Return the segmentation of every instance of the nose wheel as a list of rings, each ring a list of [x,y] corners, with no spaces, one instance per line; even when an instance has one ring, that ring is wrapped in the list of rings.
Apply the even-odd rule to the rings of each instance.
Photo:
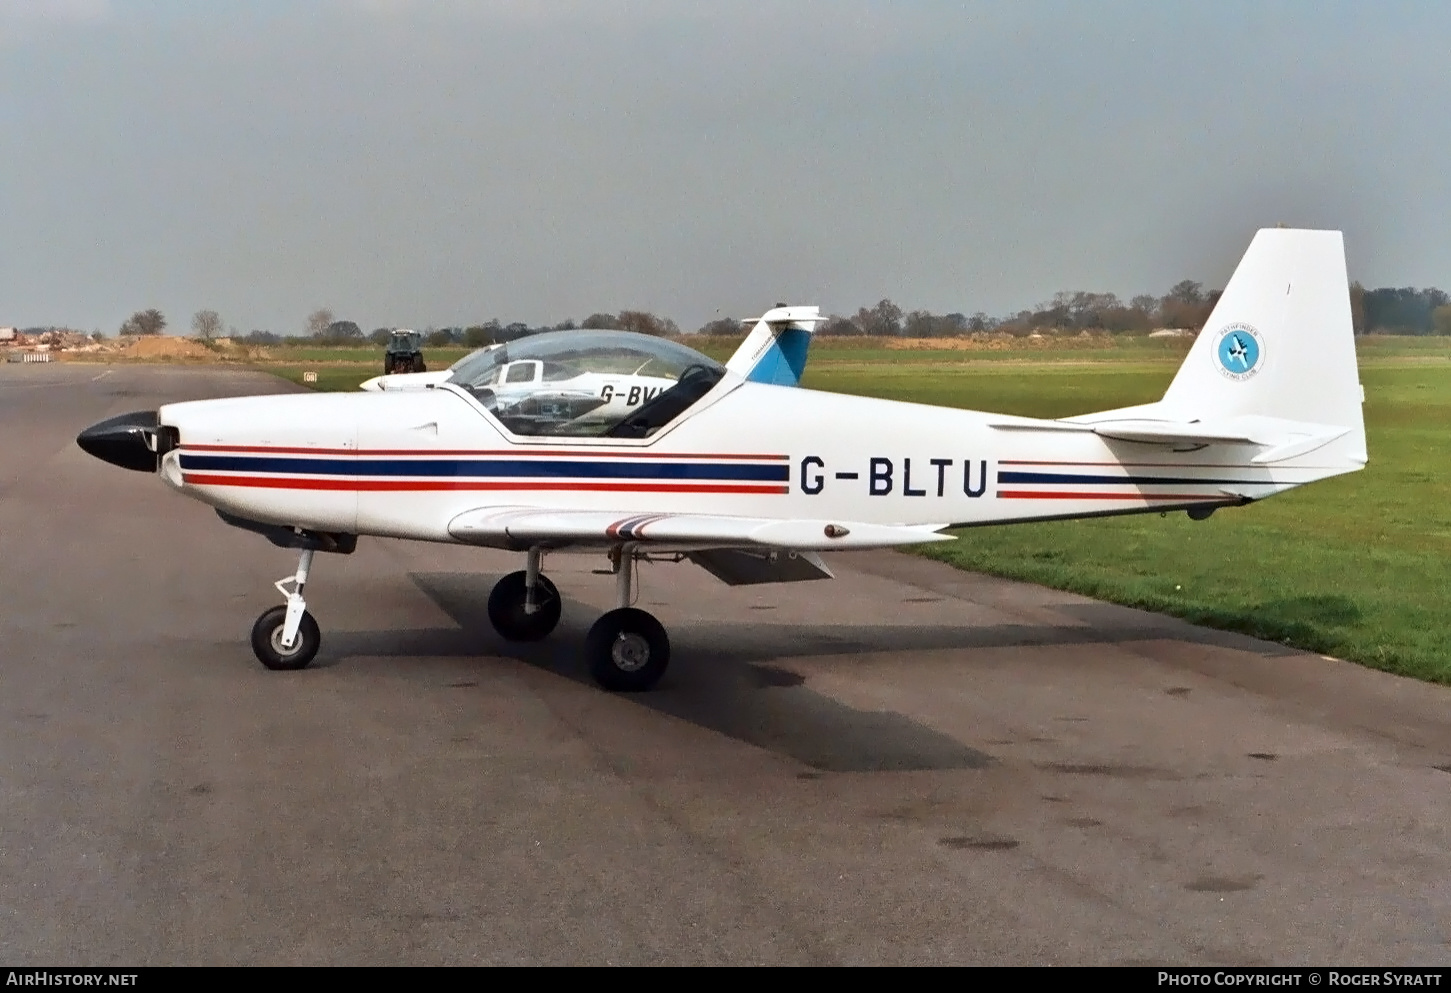
[[[298,568],[295,574],[278,581],[275,585],[287,599],[287,603],[269,609],[259,616],[252,629],[251,642],[254,654],[265,667],[274,670],[296,670],[304,668],[313,661],[320,646],[320,630],[314,618],[308,613],[302,594],[314,553],[310,548],[301,552]]]
[[[285,644],[285,637],[287,606],[279,605],[264,612],[257,620],[252,629],[251,642],[254,653],[264,666],[273,670],[296,670],[304,668],[313,660],[320,646],[320,630],[314,618],[309,613],[303,612],[291,645]]]

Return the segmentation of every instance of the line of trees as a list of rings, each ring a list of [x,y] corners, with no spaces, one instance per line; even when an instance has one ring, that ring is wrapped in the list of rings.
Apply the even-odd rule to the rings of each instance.
[[[571,319],[549,326],[533,326],[522,322],[504,323],[495,318],[475,325],[440,328],[430,327],[422,331],[425,344],[432,347],[463,346],[477,348],[551,330],[596,329],[616,329],[667,337],[680,335],[682,331],[675,321],[641,310],[624,310],[617,313],[594,313],[577,323]],[[323,344],[363,344],[367,342],[384,347],[395,328],[382,326],[366,334],[355,321],[335,320],[331,310],[319,309],[308,316],[303,336],[283,336],[268,331],[254,330],[240,339],[249,344],[273,344],[305,342]],[[730,322],[732,331],[739,330],[739,322]]]
[[[1072,331],[1145,332],[1158,328],[1201,328],[1223,291],[1207,290],[1198,281],[1182,280],[1161,297],[1138,295],[1124,303],[1116,294],[1087,291],[1065,291],[1038,305],[1005,317],[993,317],[981,311],[968,316],[960,312],[938,315],[922,309],[907,312],[887,298],[850,316],[832,315],[819,332],[827,335],[900,336],[917,338],[944,337],[990,332],[1025,334],[1037,331]]]
[[[1045,303],[1004,318],[993,318],[981,312],[968,317],[960,313],[937,315],[921,310],[906,312],[888,299],[870,308],[862,308],[853,316],[832,315],[818,333],[832,335],[938,337],[990,332],[1021,334],[1046,331],[1146,332],[1156,328],[1200,330],[1208,320],[1223,291],[1206,289],[1198,281],[1182,280],[1161,297],[1138,295],[1123,303],[1115,294],[1084,291],[1061,292]],[[1349,287],[1353,326],[1356,334],[1451,335],[1451,295],[1437,288],[1380,288],[1368,290],[1357,281]]]
[[[1223,292],[1183,279],[1162,296],[1138,295],[1124,301],[1114,294],[1086,291],[1060,291],[1048,301],[1003,317],[992,317],[980,311],[969,316],[959,312],[940,315],[924,310],[905,311],[888,298],[850,315],[832,314],[817,330],[818,335],[839,336],[933,338],[986,333],[1083,332],[1144,333],[1157,328],[1200,330]],[[1451,295],[1437,288],[1385,287],[1367,290],[1356,281],[1349,288],[1354,328],[1357,334],[1451,335]],[[644,310],[623,310],[617,313],[593,313],[577,324],[572,319],[548,326],[532,326],[522,322],[505,324],[496,318],[475,325],[425,329],[423,338],[429,347],[462,346],[476,348],[550,330],[618,329],[672,338],[683,333],[674,321]],[[249,344],[314,343],[322,344],[385,345],[394,328],[380,327],[366,334],[355,321],[336,319],[332,311],[322,307],[308,315],[303,335],[285,336],[259,329],[241,337],[234,327],[226,333]],[[120,327],[121,336],[160,335],[168,325],[162,311],[152,308],[133,313]],[[192,333],[206,341],[223,336],[224,323],[216,310],[200,310],[192,317]],[[742,336],[748,328],[742,320],[721,317],[702,326],[695,333]]]
[[[831,315],[818,334],[924,338],[957,336],[988,332],[1020,334],[1073,331],[1146,332],[1156,328],[1201,330],[1224,291],[1207,289],[1198,281],[1182,280],[1162,296],[1138,295],[1125,302],[1114,294],[1085,291],[1060,292],[1044,304],[998,319],[984,313],[936,315],[924,310],[907,312],[887,298],[850,316]],[[1451,296],[1437,288],[1379,288],[1367,291],[1358,281],[1349,287],[1353,326],[1356,334],[1451,335]],[[730,322],[715,322],[700,330],[707,331]]]
[[[1352,311],[1358,333],[1376,333],[1422,335],[1427,334],[1451,335],[1451,296],[1438,288],[1380,288],[1367,291],[1356,282],[1351,288]]]

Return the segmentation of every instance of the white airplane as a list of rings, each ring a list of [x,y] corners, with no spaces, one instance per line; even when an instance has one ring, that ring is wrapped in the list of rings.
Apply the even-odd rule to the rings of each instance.
[[[318,652],[321,634],[302,597],[316,551],[351,553],[360,534],[481,546],[524,552],[526,567],[499,580],[489,599],[489,618],[504,639],[526,641],[546,637],[560,620],[560,594],[541,570],[545,554],[568,550],[607,553],[616,579],[616,607],[597,619],[584,640],[589,671],[608,690],[645,690],[658,682],[670,659],[670,641],[656,618],[632,606],[638,560],[691,560],[731,585],[831,578],[820,551],[883,548],[952,539],[945,528],[1179,510],[1196,519],[1364,467],[1367,457],[1342,234],[1337,231],[1268,229],[1259,231],[1161,401],[1054,421],[827,393],[755,382],[677,343],[619,332],[570,331],[541,334],[509,345],[508,359],[566,363],[588,372],[648,358],[671,387],[617,419],[592,422],[589,434],[576,433],[569,410],[513,422],[495,415],[474,393],[495,369],[482,362],[469,383],[452,380],[421,391],[282,395],[176,403],[103,421],[78,436],[82,449],[117,466],[159,474],[166,485],[215,507],[224,521],[301,552],[296,574],[276,583],[286,602],[261,614],[251,631],[254,653],[269,669],[303,669]]]

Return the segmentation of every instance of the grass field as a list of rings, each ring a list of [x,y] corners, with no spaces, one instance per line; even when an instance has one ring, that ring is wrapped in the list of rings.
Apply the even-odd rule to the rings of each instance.
[[[1451,339],[1371,338],[1360,346],[1370,460],[1366,469],[1194,523],[1184,513],[966,529],[952,545],[928,545],[917,552],[971,570],[1047,585],[1130,606],[1136,606],[1433,681],[1451,683],[1451,636],[1442,621],[1451,575]],[[1048,351],[1028,346],[997,351],[908,350],[842,345],[814,348],[803,385],[809,388],[1033,416],[1056,417],[1152,401],[1163,393],[1189,344],[1185,341],[1140,339]],[[299,382],[306,367],[317,372],[320,389],[351,389],[377,369],[307,363],[310,356],[269,369]],[[732,351],[730,343],[710,343],[704,350],[721,360]],[[430,368],[448,364],[429,353]]]

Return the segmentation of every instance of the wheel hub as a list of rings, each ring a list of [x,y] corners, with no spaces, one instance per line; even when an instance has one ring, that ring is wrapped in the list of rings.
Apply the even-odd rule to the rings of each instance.
[[[648,641],[641,635],[629,632],[623,632],[616,638],[611,650],[612,660],[617,667],[626,672],[634,672],[644,667],[649,662],[650,650]]]
[[[283,645],[284,624],[278,624],[271,633],[269,641],[273,650],[283,657],[295,655],[301,650],[304,640],[300,631],[295,637],[293,646],[289,648]]]

